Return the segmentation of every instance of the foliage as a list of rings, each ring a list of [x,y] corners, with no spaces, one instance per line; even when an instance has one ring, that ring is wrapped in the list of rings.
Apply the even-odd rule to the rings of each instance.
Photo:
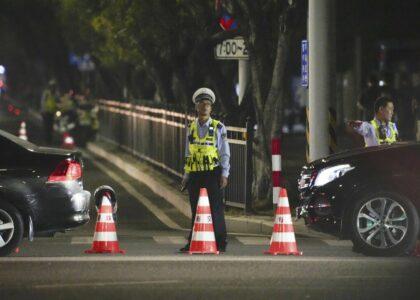
[[[283,109],[287,101],[291,77],[286,74],[288,64],[296,37],[296,31],[304,25],[303,19],[305,8],[297,1],[280,1],[272,0],[268,1],[256,0],[227,0],[222,2],[238,20],[241,27],[241,32],[248,44],[250,59],[252,83],[252,90],[256,120],[258,127],[256,143],[254,152],[257,156],[253,193],[256,198],[260,200],[262,206],[271,205],[271,138],[280,136],[283,120]]]
[[[44,83],[54,74],[64,87],[91,85],[98,96],[118,98],[124,95],[129,98],[142,97],[154,98],[162,103],[177,104],[185,110],[193,108],[190,98],[195,89],[202,86],[208,86],[214,89],[218,97],[218,110],[226,113],[232,122],[244,126],[244,120],[240,117],[251,113],[246,108],[251,107],[258,126],[256,143],[257,165],[255,184],[255,195],[265,203],[270,201],[270,138],[281,133],[282,111],[288,96],[290,77],[287,73],[292,50],[295,45],[296,34],[302,27],[305,9],[301,1],[259,0],[226,0],[222,2],[239,22],[239,31],[223,32],[219,27],[213,0],[198,1],[194,0],[60,0],[35,0],[31,1],[15,0],[5,0],[7,9],[0,12],[0,22],[10,29],[10,45],[0,49],[13,59],[13,63],[29,72],[33,63],[37,61],[40,67],[49,69],[37,71]],[[245,101],[240,108],[237,103],[234,88],[237,71],[237,61],[215,61],[213,51],[215,45],[222,40],[236,35],[243,35],[249,47],[252,84]],[[69,67],[68,56],[69,51],[79,55],[90,53],[96,65],[96,71],[81,74],[75,67]],[[17,71],[26,80],[27,75]],[[12,29],[13,21],[18,25]],[[2,31],[2,36],[9,34]]]

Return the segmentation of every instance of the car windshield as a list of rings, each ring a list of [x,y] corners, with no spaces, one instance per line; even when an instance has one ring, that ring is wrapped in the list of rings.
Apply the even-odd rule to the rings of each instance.
[[[30,151],[34,151],[39,147],[34,144],[28,141],[24,140],[5,131],[1,130],[0,131],[0,135],[18,145]]]

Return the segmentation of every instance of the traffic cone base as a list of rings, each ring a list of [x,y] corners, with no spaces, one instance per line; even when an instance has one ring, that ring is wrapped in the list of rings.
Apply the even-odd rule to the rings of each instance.
[[[196,213],[189,249],[189,254],[219,254],[216,243],[215,238],[214,229],[212,221],[211,210],[208,197],[207,191],[205,188],[201,188]]]
[[[264,252],[265,254],[278,255],[291,255],[300,256],[304,254],[296,249],[296,242],[291,242],[293,243],[287,242],[272,242],[271,245],[270,249],[273,248],[273,250],[269,250]]]
[[[190,249],[200,249],[202,250],[190,250],[189,253],[190,254],[219,254],[219,252],[217,249],[216,245],[208,246],[208,241],[192,241],[190,245]]]
[[[281,188],[279,198],[277,202],[277,206],[272,236],[271,238],[269,250],[264,252],[265,254],[276,255],[294,255],[299,256],[303,254],[302,252],[298,251],[294,231],[292,219],[290,211],[289,203],[286,189]]]
[[[85,253],[90,254],[108,253],[109,254],[126,254],[125,250],[120,250],[116,232],[116,227],[113,219],[112,206],[108,196],[103,196],[101,206],[98,213],[97,224],[96,222],[95,230],[92,247],[91,249],[85,250]]]
[[[119,245],[118,241],[111,242],[103,241],[94,241],[93,244],[92,249],[86,250],[85,249],[85,253],[89,254],[93,254],[106,253],[113,254],[117,253],[124,254],[126,253],[126,251],[119,248]]]

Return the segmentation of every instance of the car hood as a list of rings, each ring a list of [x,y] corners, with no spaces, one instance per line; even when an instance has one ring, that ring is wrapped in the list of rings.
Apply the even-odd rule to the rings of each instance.
[[[358,148],[337,153],[317,160],[309,164],[311,167],[316,169],[322,165],[322,167],[337,164],[344,161],[349,162],[362,158],[364,156],[368,156],[373,153],[378,152],[383,152],[394,151],[395,149],[407,147],[415,145],[420,145],[415,143],[409,142],[401,142],[390,145],[373,146],[371,147]]]

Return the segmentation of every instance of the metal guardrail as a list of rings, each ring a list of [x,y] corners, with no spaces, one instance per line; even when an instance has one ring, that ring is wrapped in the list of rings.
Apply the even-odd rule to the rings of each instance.
[[[100,138],[119,146],[130,153],[172,174],[181,178],[183,173],[186,136],[186,127],[189,121],[195,120],[193,116],[172,111],[110,100],[99,100],[99,118],[100,122],[99,137]],[[249,173],[252,169],[247,142],[247,128],[226,126],[231,151],[229,184],[225,192],[226,204],[232,206],[243,208],[249,207],[250,199],[250,192]]]

